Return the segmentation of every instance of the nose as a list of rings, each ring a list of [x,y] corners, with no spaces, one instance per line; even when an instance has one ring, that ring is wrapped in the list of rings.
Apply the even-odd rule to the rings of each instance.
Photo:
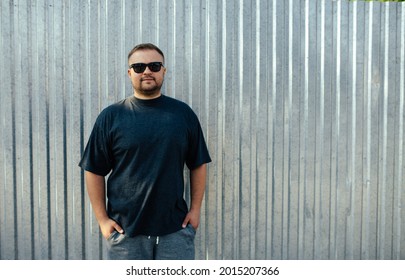
[[[144,71],[143,74],[148,73],[146,74],[153,73],[149,68],[149,66],[147,66]]]

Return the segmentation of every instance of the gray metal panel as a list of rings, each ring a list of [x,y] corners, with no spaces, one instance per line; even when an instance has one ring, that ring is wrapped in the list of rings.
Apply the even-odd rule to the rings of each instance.
[[[197,259],[405,259],[405,181],[404,105],[405,93],[405,4],[352,1],[301,0],[177,1],[96,1],[0,0],[0,7],[0,187],[0,259],[100,259],[105,257],[105,248],[86,193],[82,171],[77,165],[98,113],[110,104],[133,93],[127,75],[127,54],[136,43],[149,42],[159,45],[165,53],[168,72],[164,87],[165,93],[188,103],[199,116],[213,160],[209,167],[207,186],[196,243]]]

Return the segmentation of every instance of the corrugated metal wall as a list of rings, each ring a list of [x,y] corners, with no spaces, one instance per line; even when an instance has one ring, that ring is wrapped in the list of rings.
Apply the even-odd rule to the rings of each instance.
[[[126,55],[134,45],[141,42],[154,42],[165,51],[168,72],[164,88],[165,94],[188,102],[200,117],[213,160],[209,167],[208,184],[202,214],[202,221],[196,240],[198,259],[405,259],[405,146],[404,142],[405,54],[405,4],[392,3],[301,0],[178,1],[90,0],[84,1],[0,0],[0,222],[0,259],[99,259],[105,256],[103,243],[86,194],[82,171],[77,165],[95,119],[102,108],[133,93],[126,72]]]

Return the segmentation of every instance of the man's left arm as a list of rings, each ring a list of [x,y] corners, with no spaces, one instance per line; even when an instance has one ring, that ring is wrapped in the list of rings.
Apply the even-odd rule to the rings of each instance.
[[[203,164],[190,171],[190,184],[191,198],[190,209],[183,222],[183,229],[188,225],[186,224],[191,224],[195,230],[198,228],[200,221],[200,214],[202,202],[204,196],[206,181],[206,175],[207,171],[206,168],[206,164]]]

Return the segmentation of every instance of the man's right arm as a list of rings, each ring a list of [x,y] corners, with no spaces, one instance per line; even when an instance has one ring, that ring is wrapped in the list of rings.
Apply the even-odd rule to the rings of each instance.
[[[114,230],[123,233],[123,229],[113,220],[109,218],[106,209],[105,182],[104,176],[98,175],[85,170],[85,177],[87,188],[88,195],[96,218],[100,227],[102,235],[107,239]]]

